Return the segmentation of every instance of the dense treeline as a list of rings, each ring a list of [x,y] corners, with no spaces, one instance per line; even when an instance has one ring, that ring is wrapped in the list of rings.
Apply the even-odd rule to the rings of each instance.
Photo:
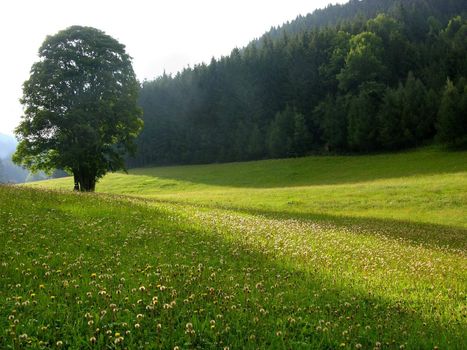
[[[467,144],[467,42],[466,2],[462,0],[439,1],[427,0],[393,1],[383,0],[367,0],[329,7],[276,29],[241,50],[235,48],[229,56],[187,69],[174,76],[162,76],[153,81],[144,81],[140,93],[140,104],[143,108],[145,127],[138,140],[138,154],[128,162],[130,166],[156,164],[214,162],[296,156],[317,152],[365,152],[400,149],[424,144],[436,138],[449,145],[463,147]]]
[[[305,16],[299,16],[294,20],[278,27],[274,27],[264,36],[275,37],[280,37],[284,31],[290,34],[295,34],[321,27],[329,26],[333,26],[344,23],[351,24],[352,21],[359,21],[376,17],[380,13],[386,13],[397,16],[401,14],[401,4],[403,4],[403,11],[416,12],[416,16],[412,19],[419,22],[413,29],[423,35],[424,22],[431,16],[446,23],[455,14],[460,14],[467,9],[463,1],[453,0],[411,0],[407,1],[383,0],[351,0],[347,3],[343,4],[329,5],[323,9],[319,9]],[[261,43],[261,38],[256,42]]]

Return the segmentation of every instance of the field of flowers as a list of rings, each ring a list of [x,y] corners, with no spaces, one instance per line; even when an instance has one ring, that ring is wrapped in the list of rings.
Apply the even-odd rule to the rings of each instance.
[[[358,215],[350,207],[347,215],[337,215],[343,205],[332,194],[331,184],[303,189],[305,194],[322,191],[318,199],[330,194],[328,213],[313,211],[312,206],[293,211],[274,207],[270,200],[285,201],[285,190],[277,186],[270,190],[250,188],[254,201],[239,198],[247,188],[230,189],[232,203],[221,197],[212,202],[212,193],[198,203],[193,199],[202,197],[203,187],[193,196],[195,184],[186,186],[186,201],[155,196],[129,197],[112,194],[86,194],[13,186],[0,187],[0,349],[47,348],[78,349],[410,349],[465,349],[467,345],[467,233],[465,216],[452,221],[449,214],[431,221],[429,211],[443,203],[450,214],[466,212],[466,173],[454,166],[443,175],[428,171],[413,178],[379,179],[374,183],[344,185],[336,184],[334,190],[354,191],[362,208],[372,202],[386,210],[380,215]],[[416,207],[428,188],[431,205]],[[411,220],[405,220],[406,208],[411,209]],[[135,184],[126,188],[137,194]],[[455,156],[460,162],[465,155],[460,153]],[[63,179],[49,184],[61,186]],[[406,187],[397,192],[394,185]]]

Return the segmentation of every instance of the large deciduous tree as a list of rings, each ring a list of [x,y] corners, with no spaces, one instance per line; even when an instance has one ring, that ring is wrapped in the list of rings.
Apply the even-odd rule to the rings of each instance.
[[[89,27],[73,26],[52,36],[48,36],[38,51],[40,60],[32,65],[30,78],[23,84],[23,97],[21,101],[24,107],[24,113],[21,123],[16,129],[16,134],[20,142],[14,157],[15,162],[33,170],[52,171],[57,168],[64,169],[74,174],[75,189],[83,191],[93,191],[97,180],[108,172],[125,168],[124,157],[126,153],[134,151],[134,139],[142,128],[141,111],[136,103],[139,87],[131,63],[131,58],[125,51],[125,46],[102,31]]]

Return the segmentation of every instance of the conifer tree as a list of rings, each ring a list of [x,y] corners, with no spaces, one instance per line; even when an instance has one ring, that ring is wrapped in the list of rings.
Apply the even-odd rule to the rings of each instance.
[[[438,139],[442,142],[452,147],[456,147],[463,148],[467,147],[467,81],[462,78],[456,86],[451,80],[447,81],[443,94],[438,115],[437,132],[438,130]]]

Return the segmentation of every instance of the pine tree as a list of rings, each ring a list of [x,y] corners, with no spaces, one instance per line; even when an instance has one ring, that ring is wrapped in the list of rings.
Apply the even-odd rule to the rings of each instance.
[[[277,113],[274,120],[271,124],[269,129],[268,138],[268,152],[271,157],[277,158],[282,157],[286,157],[292,155],[293,149],[294,118],[294,113],[292,109],[288,105],[285,110]]]
[[[378,115],[379,133],[379,139],[381,144],[384,149],[395,150],[404,147],[406,144],[406,138],[404,134],[404,131],[401,125],[402,117],[403,89],[401,85],[399,88],[395,89],[388,88],[385,93],[380,111]]]
[[[295,112],[294,115],[294,122],[293,145],[293,151],[294,155],[298,156],[302,156],[306,154],[310,147],[311,142],[311,138],[310,134],[306,125],[305,119],[303,115]]]
[[[456,87],[452,81],[448,79],[442,98],[438,115],[437,132],[438,139],[449,146],[457,148],[463,148],[467,147],[467,83],[465,79],[461,79]]]
[[[360,90],[359,94],[350,99],[348,132],[349,144],[353,150],[368,152],[376,150],[379,144],[378,135],[378,114],[384,91],[384,85],[378,84],[374,82],[370,82],[363,85]]]
[[[258,125],[254,125],[251,129],[248,142],[247,149],[248,158],[251,159],[259,159],[263,157],[265,152],[264,137],[259,128]]]
[[[431,136],[431,127],[434,121],[431,114],[427,109],[428,104],[427,97],[427,90],[423,83],[418,79],[416,79],[412,72],[409,72],[406,82],[401,91],[402,99],[400,106],[402,113],[401,127],[402,127],[406,140],[406,145],[416,145],[430,136]]]
[[[320,103],[314,110],[314,118],[318,121],[319,127],[321,130],[325,151],[338,151],[345,150],[347,146],[347,102],[344,96],[338,96],[335,98],[331,96],[327,96],[327,98]]]

